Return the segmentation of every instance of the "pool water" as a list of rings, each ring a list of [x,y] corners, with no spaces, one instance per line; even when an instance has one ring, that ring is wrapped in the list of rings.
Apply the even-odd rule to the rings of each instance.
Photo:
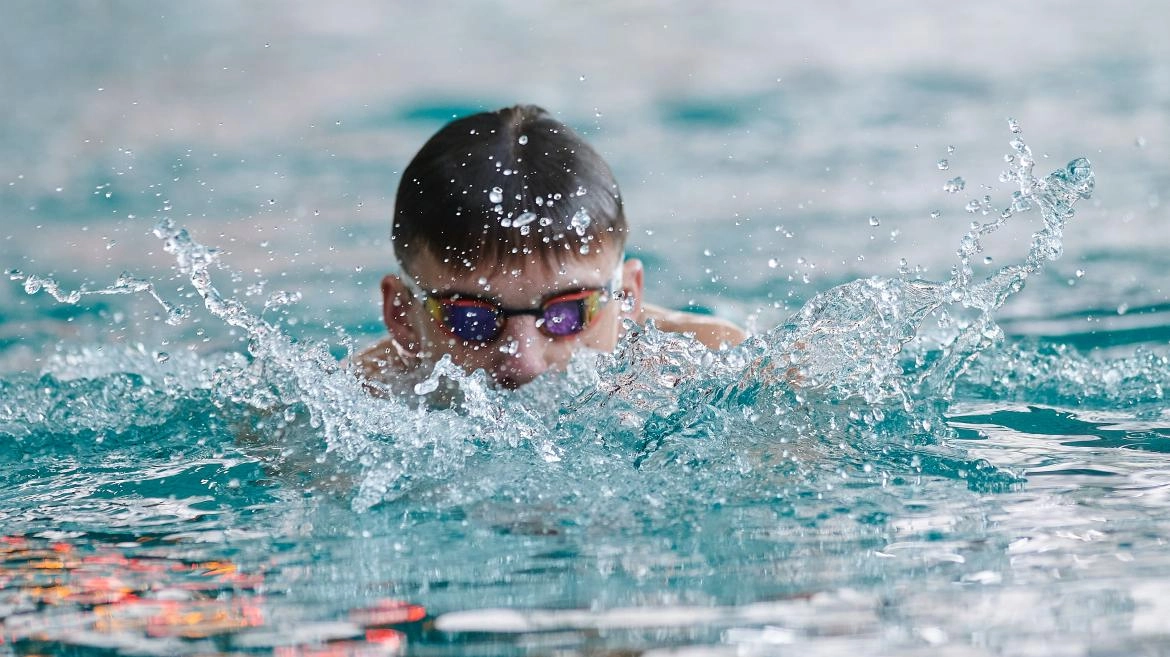
[[[21,7],[1,26],[5,85],[18,101],[0,127],[0,258],[7,272],[0,308],[0,655],[775,655],[1129,655],[1170,653],[1168,537],[1170,326],[1163,198],[1170,183],[1170,47],[1160,34],[1167,10],[1152,1],[1114,9],[992,4],[932,17],[908,3],[789,12],[748,3],[660,12],[604,4],[587,9],[499,1],[466,12],[357,3],[343,10],[214,4],[151,15],[116,7]],[[740,348],[710,353],[686,338],[634,326],[614,354],[581,354],[566,371],[511,393],[442,363],[414,398],[371,398],[344,367],[344,357],[381,337],[377,281],[394,267],[386,240],[396,172],[449,116],[519,101],[539,101],[585,134],[614,166],[634,229],[629,251],[648,265],[647,296],[671,307],[713,312],[750,326],[754,336]],[[445,409],[419,402],[441,387],[457,401]]]

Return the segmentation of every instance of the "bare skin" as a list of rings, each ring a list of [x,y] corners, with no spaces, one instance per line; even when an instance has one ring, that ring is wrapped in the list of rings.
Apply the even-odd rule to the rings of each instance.
[[[524,385],[546,371],[564,370],[574,352],[581,350],[612,352],[621,336],[623,317],[641,324],[652,319],[660,330],[690,334],[712,350],[740,343],[747,335],[733,324],[716,318],[668,310],[642,302],[644,283],[643,265],[634,258],[621,264],[622,295],[626,303],[613,299],[606,303],[592,323],[578,334],[555,338],[544,335],[537,329],[535,317],[525,315],[509,317],[499,338],[489,343],[468,343],[453,336],[432,317],[399,276],[389,275],[382,280],[383,319],[390,336],[357,356],[355,362],[363,376],[368,380],[412,385],[418,374],[429,374],[430,366],[445,354],[468,372],[483,368],[497,384],[511,389]],[[439,294],[459,293],[493,299],[506,308],[533,308],[551,294],[584,288],[603,287],[612,280],[617,264],[613,255],[602,253],[555,268],[536,261],[520,269],[502,266],[489,272],[456,271],[427,252],[415,255],[409,266],[419,288]]]

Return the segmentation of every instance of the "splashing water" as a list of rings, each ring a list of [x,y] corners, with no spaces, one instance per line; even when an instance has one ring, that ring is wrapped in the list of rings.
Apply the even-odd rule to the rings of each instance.
[[[164,299],[158,292],[154,284],[148,280],[137,278],[125,272],[120,275],[112,286],[99,289],[82,289],[65,292],[58,281],[51,278],[30,274],[14,269],[5,271],[11,280],[23,282],[24,291],[29,294],[35,294],[43,290],[59,302],[72,305],[79,304],[84,297],[93,296],[115,295],[147,293],[163,307],[166,313],[166,324],[177,325],[189,316],[189,311],[180,305],[174,305]]]
[[[1034,164],[1030,149],[1018,138],[1011,141],[1017,168],[1003,177],[1019,183],[1020,190],[1013,193],[1011,205],[990,222],[976,225],[960,240],[959,261],[949,280],[941,283],[920,280],[872,278],[846,284],[815,296],[786,324],[763,337],[771,346],[759,368],[770,371],[793,370],[794,374],[785,374],[807,390],[826,389],[840,395],[858,395],[871,404],[895,399],[908,404],[911,399],[948,398],[959,376],[979,352],[1003,337],[992,315],[1011,295],[1021,290],[1027,278],[1061,255],[1063,230],[1077,200],[1090,197],[1095,180],[1088,161],[1080,157],[1040,181],[1032,176]],[[983,251],[983,237],[1003,226],[1013,215],[1039,207],[1043,226],[1035,233],[1023,264],[1003,266],[982,281],[974,280],[971,259]],[[973,309],[977,314],[913,377],[906,377],[898,357],[906,344],[918,336],[925,318],[945,305]]]
[[[1034,162],[1027,146],[1017,138],[1012,141],[1014,169],[1003,177],[1020,185],[1010,204],[993,222],[977,225],[960,241],[958,262],[947,282],[875,277],[846,284],[817,295],[787,322],[733,350],[710,352],[691,339],[631,325],[616,354],[578,356],[566,374],[546,376],[548,385],[507,393],[493,388],[484,373],[466,374],[445,358],[415,390],[421,398],[441,391],[460,400],[448,409],[435,409],[406,397],[370,398],[360,380],[332,357],[326,344],[301,344],[213,286],[211,269],[220,253],[199,243],[169,219],[161,219],[154,231],[215,318],[247,332],[249,360],[221,363],[212,376],[194,377],[187,386],[209,390],[216,405],[239,404],[255,415],[254,422],[277,441],[307,440],[306,431],[323,439],[334,468],[356,481],[350,503],[359,510],[406,498],[446,508],[513,494],[516,472],[525,472],[530,495],[564,498],[565,479],[596,479],[614,495],[640,498],[649,472],[662,472],[662,489],[683,494],[670,472],[681,466],[714,486],[709,495],[727,494],[717,478],[759,468],[749,455],[768,445],[793,445],[783,451],[789,467],[799,469],[822,448],[799,445],[802,436],[828,431],[834,438],[832,458],[841,460],[837,445],[881,444],[881,436],[921,436],[911,447],[879,447],[887,462],[944,472],[970,472],[972,485],[997,485],[1014,479],[928,437],[944,423],[931,404],[946,399],[979,352],[1002,337],[992,314],[1048,261],[1060,256],[1063,225],[1072,216],[1074,203],[1092,193],[1093,175],[1087,160],[1077,159],[1040,181],[1032,176]],[[982,251],[982,238],[1016,215],[1038,207],[1043,221],[1022,264],[1004,266],[983,280],[975,280],[970,260]],[[63,302],[76,303],[85,295],[145,292],[159,300],[174,318],[185,315],[161,299],[151,283],[123,275],[112,288],[65,293],[47,279],[10,272],[32,293],[41,288]],[[944,306],[973,310],[975,315],[936,346],[919,335],[926,319]],[[576,492],[570,501],[604,517],[606,501]],[[858,397],[868,405],[843,418],[834,401]],[[296,303],[297,296],[277,293],[266,306]],[[642,478],[626,482],[630,472],[643,472]]]

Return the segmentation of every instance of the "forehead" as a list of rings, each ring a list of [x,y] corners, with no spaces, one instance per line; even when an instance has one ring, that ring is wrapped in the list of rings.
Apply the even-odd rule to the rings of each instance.
[[[409,274],[425,289],[442,293],[466,293],[525,303],[553,292],[580,287],[598,287],[612,280],[620,259],[611,252],[577,258],[560,263],[551,263],[537,257],[505,263],[479,264],[469,268],[463,261],[452,260],[444,261],[428,253],[420,253],[411,263]]]

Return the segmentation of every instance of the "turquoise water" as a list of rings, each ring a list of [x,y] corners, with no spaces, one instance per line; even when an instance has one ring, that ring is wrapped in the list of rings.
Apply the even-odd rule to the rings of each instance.
[[[1170,441],[1165,193],[1170,180],[1170,47],[1160,33],[1167,11],[1154,2],[1120,8],[995,5],[925,16],[909,4],[786,12],[747,4],[662,11],[492,2],[467,13],[358,3],[344,9],[215,5],[147,14],[119,6],[19,7],[0,27],[7,120],[0,123],[0,259],[8,273],[0,305],[0,654],[841,655],[1128,655],[1170,652],[1167,528]],[[630,251],[649,265],[648,295],[670,307],[706,309],[751,326],[756,336],[739,349],[711,354],[682,338],[639,329],[611,356],[578,358],[569,372],[515,393],[493,390],[482,377],[446,372],[462,401],[448,410],[421,410],[414,399],[370,399],[338,361],[381,336],[376,284],[393,267],[385,236],[397,170],[449,115],[520,101],[541,102],[584,133],[615,166],[635,228]]]

